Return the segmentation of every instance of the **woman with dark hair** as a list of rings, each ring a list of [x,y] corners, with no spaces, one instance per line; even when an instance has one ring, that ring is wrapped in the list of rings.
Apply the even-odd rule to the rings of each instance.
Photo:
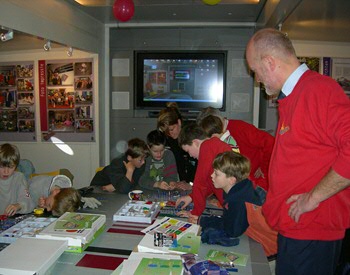
[[[166,134],[167,142],[166,144],[174,154],[175,158],[180,181],[184,181],[188,183],[193,182],[196,170],[197,165],[197,161],[193,158],[190,157],[188,153],[183,150],[179,145],[177,140],[180,133],[182,127],[185,122],[183,121],[182,116],[178,108],[176,103],[171,102],[167,104],[167,107],[160,112],[158,117],[157,126],[158,129]]]

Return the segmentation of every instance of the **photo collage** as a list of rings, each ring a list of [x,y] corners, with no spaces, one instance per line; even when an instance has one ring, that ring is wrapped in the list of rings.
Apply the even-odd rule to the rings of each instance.
[[[4,65],[0,64],[0,132],[35,132],[35,122],[34,77],[34,67],[32,62],[27,64],[20,64]]]
[[[47,63],[47,97],[49,132],[93,132],[93,99],[92,62],[75,62],[70,63]]]

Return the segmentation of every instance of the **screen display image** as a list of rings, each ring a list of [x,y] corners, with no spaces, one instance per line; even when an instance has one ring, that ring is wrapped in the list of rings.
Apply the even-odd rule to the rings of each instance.
[[[176,102],[180,108],[184,109],[195,110],[207,107],[209,106],[223,110],[225,106],[225,78],[226,52],[136,52],[135,74],[136,80],[136,90],[135,94],[136,104],[136,108],[155,109],[164,108],[167,102]]]

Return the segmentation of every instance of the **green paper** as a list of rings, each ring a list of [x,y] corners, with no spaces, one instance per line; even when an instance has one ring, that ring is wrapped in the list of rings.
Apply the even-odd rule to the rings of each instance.
[[[142,259],[137,268],[134,274],[137,275],[153,274],[162,275],[167,275],[171,274],[176,275],[181,275],[182,273],[183,268],[182,261],[180,260],[161,259],[157,258],[142,258]]]
[[[177,251],[187,253],[199,254],[198,253],[200,245],[200,237],[193,233],[185,233],[177,242],[177,247],[170,247],[169,250],[172,251]]]
[[[209,250],[206,256],[206,259],[211,260],[217,262],[230,263],[233,259],[233,264],[235,265],[242,266],[246,266],[248,259],[249,256],[248,255],[240,254],[242,253],[230,252],[221,251],[210,249],[212,250]]]

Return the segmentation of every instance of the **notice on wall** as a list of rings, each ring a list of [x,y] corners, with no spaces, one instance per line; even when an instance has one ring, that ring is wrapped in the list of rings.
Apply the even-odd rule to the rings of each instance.
[[[130,60],[128,59],[112,59],[112,77],[127,77],[130,75],[129,70],[129,66]]]
[[[245,59],[232,59],[232,77],[250,77],[250,72]]]
[[[129,100],[129,92],[123,91],[115,91],[117,92],[112,92],[112,109],[115,110],[128,110],[130,109]]]

